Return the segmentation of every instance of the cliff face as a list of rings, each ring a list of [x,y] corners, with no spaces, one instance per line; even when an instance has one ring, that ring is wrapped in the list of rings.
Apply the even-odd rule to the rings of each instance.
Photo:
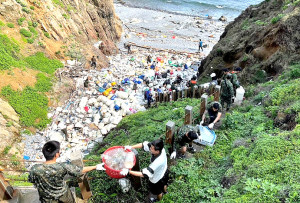
[[[219,41],[214,47],[210,54],[203,61],[198,73],[204,76],[213,72],[220,76],[223,68],[233,69],[235,67],[241,67],[244,69],[242,73],[242,82],[247,83],[263,82],[267,77],[274,76],[280,73],[289,65],[300,61],[300,13],[299,2],[288,1],[268,0],[256,6],[249,6],[243,13],[227,26]]]
[[[13,22],[16,26],[18,20],[25,18],[24,23],[19,24],[20,28],[26,28],[33,25],[31,23],[38,23],[36,28],[38,34],[31,47],[28,44],[28,53],[37,51],[43,47],[42,51],[59,58],[70,57],[80,54],[88,58],[92,55],[98,55],[100,61],[105,61],[105,59],[104,55],[113,53],[117,51],[115,43],[120,37],[122,29],[121,24],[118,18],[115,14],[113,4],[113,0],[29,0],[2,0],[0,7],[0,17],[6,22]],[[104,42],[100,48],[91,46],[98,41]],[[102,66],[107,64],[104,62]]]

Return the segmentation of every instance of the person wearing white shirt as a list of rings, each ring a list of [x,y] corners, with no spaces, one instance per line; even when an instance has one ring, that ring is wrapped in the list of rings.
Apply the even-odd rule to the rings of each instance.
[[[151,164],[146,168],[142,169],[142,171],[132,171],[127,169],[123,169],[120,173],[121,175],[125,175],[129,174],[135,176],[148,178],[149,180],[149,188],[150,192],[154,195],[157,195],[157,200],[161,200],[164,192],[165,193],[166,193],[168,178],[169,180],[169,173],[167,169],[167,157],[166,152],[164,148],[164,145],[163,140],[159,139],[150,143],[146,141],[132,146],[125,146],[125,149],[136,149],[141,148],[145,151],[151,153]]]

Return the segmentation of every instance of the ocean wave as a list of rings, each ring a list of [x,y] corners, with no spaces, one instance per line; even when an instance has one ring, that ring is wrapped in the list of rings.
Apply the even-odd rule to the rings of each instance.
[[[234,11],[239,11],[240,13],[243,9],[231,6],[230,5],[218,4],[213,3],[214,2],[218,3],[217,2],[219,1],[213,1],[208,2],[193,0],[182,0],[182,1],[185,6],[188,5],[195,5],[197,7],[201,6],[199,7],[203,8],[201,7],[208,9],[222,9]],[[209,2],[213,2],[211,3]]]

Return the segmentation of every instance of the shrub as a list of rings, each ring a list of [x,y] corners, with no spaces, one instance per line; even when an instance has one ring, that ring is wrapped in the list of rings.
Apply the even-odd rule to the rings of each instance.
[[[0,27],[5,26],[5,23],[0,20]]]
[[[20,67],[25,64],[18,60],[18,56],[20,49],[18,44],[13,40],[7,37],[7,35],[0,34],[0,70],[10,69],[11,66],[18,67]]]
[[[40,73],[35,77],[37,77],[37,81],[35,85],[35,89],[40,92],[47,92],[51,90],[52,86],[51,78],[50,78],[45,75],[41,73]]]
[[[30,10],[28,8],[24,7],[23,6],[22,11],[23,11],[28,14],[30,13]]]
[[[43,43],[39,41],[38,44],[40,46],[43,48],[47,47],[43,44]]]
[[[38,23],[37,22],[33,22],[32,25],[35,29],[38,25]]]
[[[24,28],[22,28],[21,27],[20,32],[24,37],[31,37],[32,35],[33,34]]]
[[[44,31],[44,35],[48,38],[50,39],[50,34],[49,33]]]
[[[12,147],[10,146],[6,146],[2,152],[3,155],[7,155],[9,151]]]
[[[36,29],[34,27],[30,26],[28,28],[32,34],[33,33],[36,37],[38,34],[38,33]]]
[[[66,14],[62,14],[62,16],[66,19],[70,19],[70,16]]]
[[[25,61],[29,64],[31,68],[50,74],[54,73],[56,69],[64,67],[63,66],[63,64],[58,60],[52,60],[45,57],[44,53],[39,52],[34,55],[26,58],[25,57]]]
[[[60,1],[62,0],[52,0],[52,2],[56,5],[60,6],[60,7],[64,8],[64,4]]]
[[[290,77],[291,79],[295,79],[300,78],[300,64],[295,65],[291,66]]]
[[[14,24],[12,23],[7,23],[7,27],[12,28],[14,28]]]
[[[35,39],[32,38],[28,38],[27,41],[27,43],[32,44],[34,43]]]
[[[19,26],[20,25],[21,26],[25,20],[27,18],[22,17],[17,20]]]
[[[256,23],[254,24],[258,25],[263,26],[267,24],[267,23],[264,22],[260,20],[258,20],[254,22]]]
[[[27,126],[33,126],[40,129],[45,128],[48,123],[50,123],[50,119],[47,118],[48,101],[47,97],[43,94],[39,93],[35,89],[30,87],[26,87],[23,91],[15,91],[10,88],[12,87],[7,86],[3,88],[2,87],[1,95],[7,99],[9,103],[15,110],[20,116],[20,121],[22,125]]]
[[[281,14],[276,15],[278,16],[272,18],[271,21],[272,24],[276,24],[277,22],[281,20],[281,18],[285,15]]]
[[[33,10],[36,8],[34,6],[30,6],[30,9]]]

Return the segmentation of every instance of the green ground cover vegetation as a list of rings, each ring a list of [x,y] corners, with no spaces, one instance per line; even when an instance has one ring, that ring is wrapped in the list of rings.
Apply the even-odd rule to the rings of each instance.
[[[299,154],[300,148],[300,127],[299,122],[300,118],[299,103],[300,93],[299,89],[300,79],[300,64],[290,66],[278,79],[272,81],[246,87],[247,99],[242,106],[233,108],[223,119],[221,127],[216,130],[217,138],[214,147],[203,147],[203,151],[195,153],[192,159],[178,160],[176,164],[170,164],[171,178],[167,193],[161,202],[296,202],[300,202],[300,158]],[[95,147],[93,152],[86,158],[100,160],[91,164],[99,163],[101,159],[100,155],[109,147],[114,146],[132,145],[146,140],[150,141],[164,136],[166,122],[170,120],[175,121],[177,128],[183,124],[185,105],[199,106],[199,99],[185,99],[178,102],[160,105],[145,112],[141,112],[123,119],[116,129],[112,130],[102,143]],[[91,183],[94,195],[92,202],[128,202],[145,201],[147,194],[146,181],[143,179],[143,187],[138,191],[131,189],[129,193],[123,194],[118,184],[117,180],[109,178],[105,173],[95,171],[89,174],[93,179]],[[289,125],[289,130],[283,130],[275,123],[278,113],[284,113],[289,116],[293,115]],[[150,155],[139,151],[141,169],[149,165]],[[200,123],[197,117],[198,109],[195,110],[196,123]]]
[[[20,116],[20,120],[22,125],[27,126],[33,126],[40,129],[44,128],[51,120],[47,118],[48,106],[48,99],[45,93],[50,91],[52,87],[52,81],[53,75],[56,69],[63,67],[63,64],[58,60],[52,60],[46,57],[43,53],[39,52],[34,55],[27,57],[23,57],[20,53],[20,46],[14,39],[7,37],[7,35],[0,34],[0,70],[10,70],[15,67],[25,68],[25,67],[33,69],[40,71],[37,75],[37,81],[34,87],[27,87],[20,91],[14,91],[11,87],[7,86],[2,88],[0,92],[0,96],[8,101],[9,103],[15,110]],[[26,30],[29,34],[36,34],[36,30],[31,26],[30,32]]]

